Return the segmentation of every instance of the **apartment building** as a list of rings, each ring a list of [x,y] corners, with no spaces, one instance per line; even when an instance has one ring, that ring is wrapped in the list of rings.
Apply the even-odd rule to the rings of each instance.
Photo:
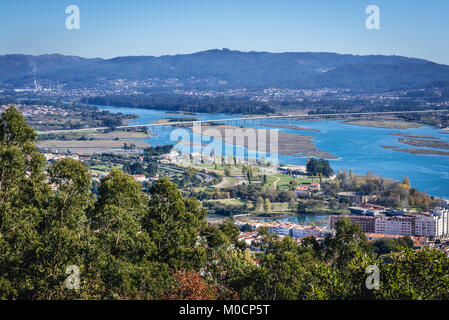
[[[269,232],[272,233],[274,233],[278,235],[286,236],[290,236],[291,234],[292,225],[290,224],[284,223],[282,224],[274,225],[269,228]]]
[[[447,237],[449,234],[449,210],[442,208],[437,208],[431,212],[417,216],[415,223],[415,235],[422,236],[439,238],[440,237]]]
[[[365,233],[375,233],[375,225],[376,217],[372,216],[346,216],[354,223],[358,223],[362,228]],[[330,227],[335,230],[335,225],[337,221],[341,219],[344,216],[330,216]]]
[[[329,233],[331,233],[331,230],[326,229],[318,227],[306,226],[296,226],[291,229],[291,236],[294,238],[302,239],[303,238],[311,236],[316,237],[323,237],[327,235]]]
[[[375,233],[387,234],[409,236],[413,236],[415,232],[415,217],[383,217],[375,219]]]
[[[370,216],[347,216],[353,223],[357,223],[361,226],[365,233],[370,233],[385,234],[407,236],[415,236],[439,238],[445,238],[449,237],[449,210],[441,207],[428,212],[414,215],[410,215],[389,217],[381,216],[382,217]],[[332,229],[335,229],[335,224],[343,216],[330,216],[330,225]]]

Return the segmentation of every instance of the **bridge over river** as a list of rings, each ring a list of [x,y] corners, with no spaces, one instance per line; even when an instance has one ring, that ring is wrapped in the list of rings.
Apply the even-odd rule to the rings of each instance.
[[[281,115],[259,116],[224,119],[185,121],[174,121],[170,122],[128,125],[113,127],[117,129],[138,128],[147,127],[150,129],[154,129],[179,126],[186,127],[215,124],[239,125],[238,126],[247,124],[268,123],[273,123],[279,121],[286,121],[324,120],[339,119],[370,118],[384,116],[406,114],[439,114],[449,112],[449,109],[442,110],[430,110],[408,111],[375,112],[338,113],[321,114],[289,115]],[[72,129],[66,130],[40,131],[41,134],[54,133],[62,133],[110,129],[110,127],[95,127],[93,128]]]

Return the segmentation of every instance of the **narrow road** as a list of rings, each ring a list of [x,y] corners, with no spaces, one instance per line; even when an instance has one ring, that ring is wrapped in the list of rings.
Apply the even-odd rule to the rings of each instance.
[[[181,168],[183,169],[177,168],[175,168],[161,164],[158,164],[158,168],[159,167],[163,169],[181,174],[184,174],[187,169]],[[203,181],[204,181],[207,183],[211,182],[213,180],[213,176],[212,176],[209,174],[202,172],[197,172],[197,177]]]

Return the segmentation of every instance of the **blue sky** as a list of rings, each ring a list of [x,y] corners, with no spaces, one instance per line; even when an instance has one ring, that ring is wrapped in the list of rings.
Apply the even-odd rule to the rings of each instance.
[[[401,55],[426,59],[449,65],[449,0],[373,0],[369,1],[359,0],[228,0],[224,1],[204,0],[17,0],[1,0],[0,5],[0,54],[15,53],[37,54],[56,53],[89,57],[111,57],[129,55],[157,55],[187,53],[216,48],[227,48],[245,51],[259,51],[282,52],[291,51],[335,52],[340,53]],[[380,8],[380,30],[366,30],[365,25],[365,7],[373,4]],[[65,10],[68,5],[76,5],[80,8],[81,30],[68,30],[65,26],[66,15]]]

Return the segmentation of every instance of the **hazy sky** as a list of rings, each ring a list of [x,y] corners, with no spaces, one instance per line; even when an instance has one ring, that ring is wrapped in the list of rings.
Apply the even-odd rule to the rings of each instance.
[[[157,55],[187,53],[216,48],[227,48],[245,51],[264,51],[277,52],[294,51],[335,52],[339,53],[400,55],[422,58],[442,63],[449,64],[449,1],[445,0],[307,0],[260,0],[256,1],[234,0],[218,1],[208,0],[6,0],[0,0],[0,54],[15,53],[37,54],[56,53],[89,57],[111,57],[129,55]],[[380,30],[368,30],[365,26],[366,15],[365,8],[369,5],[377,5],[380,9]],[[80,10],[80,30],[68,30],[65,25],[67,16],[65,12],[67,5],[77,5]]]

